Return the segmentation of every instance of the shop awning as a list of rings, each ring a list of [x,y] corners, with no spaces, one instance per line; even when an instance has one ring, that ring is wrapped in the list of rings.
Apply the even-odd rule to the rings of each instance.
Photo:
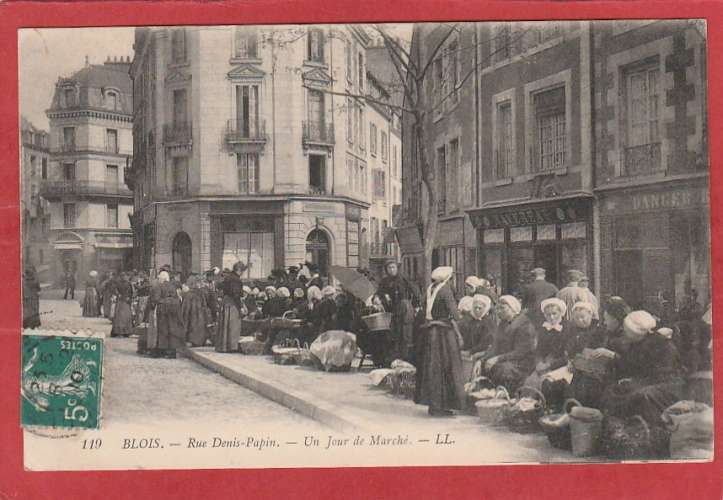
[[[572,197],[564,197],[546,200],[535,199],[522,201],[503,205],[484,206],[467,211],[474,226],[479,229],[492,229],[543,224],[567,223],[587,220],[591,215],[592,195],[579,195]]]

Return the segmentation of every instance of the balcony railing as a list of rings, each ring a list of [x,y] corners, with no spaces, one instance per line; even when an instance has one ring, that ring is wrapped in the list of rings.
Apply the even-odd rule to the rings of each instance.
[[[661,153],[661,143],[657,142],[638,146],[628,147],[624,149],[623,156],[623,163],[622,176],[632,176],[649,174],[662,170]]]
[[[244,131],[243,123],[236,119],[232,119],[227,121],[227,128],[225,134],[225,141],[229,144],[265,144],[267,140],[266,127],[265,120],[260,120],[255,130],[251,127],[246,126]]]
[[[74,141],[70,142],[65,142],[59,145],[57,149],[55,150],[58,152],[74,152],[78,150],[78,147]]]
[[[309,195],[322,195],[326,194],[326,190],[324,187],[318,186],[309,186],[308,191]]]
[[[302,124],[302,141],[304,145],[315,145],[332,146],[335,144],[334,129],[333,124],[326,124],[317,122],[305,121]]]
[[[106,144],[104,150],[105,152],[114,154],[118,154],[119,152],[119,148],[117,144],[107,143]]]
[[[164,125],[164,143],[181,143],[179,144],[190,143],[192,140],[192,122],[188,121],[178,122]]]
[[[130,197],[132,193],[130,189],[121,183],[117,183],[98,181],[62,180],[64,181],[45,181],[41,183],[40,190],[41,196],[51,199],[71,195],[82,195],[86,196],[99,195],[104,195]]]
[[[508,158],[506,152],[502,151],[495,151],[495,179],[504,179],[509,177],[509,163]]]

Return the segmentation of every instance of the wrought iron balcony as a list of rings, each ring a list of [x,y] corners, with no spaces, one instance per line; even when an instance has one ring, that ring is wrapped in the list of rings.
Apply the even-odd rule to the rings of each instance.
[[[69,196],[101,196],[124,197],[132,197],[132,192],[128,187],[121,183],[98,181],[61,180],[63,181],[42,181],[40,188],[40,195],[47,199],[58,199]]]
[[[325,146],[333,146],[335,143],[334,129],[333,124],[327,124],[318,122],[304,121],[302,124],[302,142],[305,147],[310,145]]]
[[[163,138],[165,144],[191,144],[193,135],[192,122],[188,121],[178,122],[164,125],[163,129],[164,133]]]
[[[81,149],[76,145],[75,141],[67,141],[69,142],[64,142],[60,144],[55,148],[51,151],[57,153],[74,152],[78,151]]]
[[[235,119],[232,119],[227,121],[227,128],[225,134],[225,140],[228,145],[246,144],[257,145],[263,145],[267,142],[266,125],[265,120],[259,120],[258,125],[254,130],[249,124]]]
[[[319,186],[309,186],[308,191],[309,195],[325,195],[327,190],[323,187]]]
[[[638,146],[628,147],[623,150],[623,168],[621,174],[624,176],[634,176],[654,173],[662,169],[661,154],[661,143],[657,142]]]

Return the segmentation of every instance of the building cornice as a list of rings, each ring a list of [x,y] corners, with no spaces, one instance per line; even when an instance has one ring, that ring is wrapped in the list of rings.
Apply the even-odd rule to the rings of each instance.
[[[83,109],[69,109],[65,110],[61,109],[50,109],[45,112],[49,119],[75,118],[94,118],[118,121],[132,123],[133,119],[132,114],[121,113],[103,109],[101,108],[85,108]]]

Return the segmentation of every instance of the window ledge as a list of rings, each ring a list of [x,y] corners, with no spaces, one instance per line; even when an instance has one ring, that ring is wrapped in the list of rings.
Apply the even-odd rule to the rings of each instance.
[[[168,68],[171,69],[175,69],[187,67],[190,67],[190,61],[186,60],[188,61],[178,62],[171,62],[168,64]]]
[[[304,60],[303,63],[304,66],[308,66],[317,68],[328,69],[328,65],[326,62],[322,62],[310,60]]]
[[[494,182],[494,186],[501,186],[508,185],[513,183],[513,181],[512,177],[504,177],[506,178],[496,179]]]
[[[240,64],[244,63],[251,64],[262,64],[262,59],[257,57],[252,57],[254,58],[248,57],[231,57],[230,60],[230,64]]]

